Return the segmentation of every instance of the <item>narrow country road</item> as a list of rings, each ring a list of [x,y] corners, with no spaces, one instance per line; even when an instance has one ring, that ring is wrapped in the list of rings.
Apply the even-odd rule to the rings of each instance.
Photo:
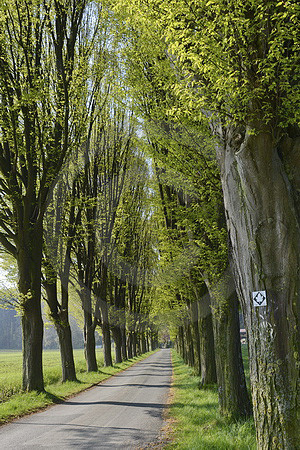
[[[162,413],[165,406],[170,385],[172,368],[169,349],[163,349],[154,354],[130,368],[91,389],[76,396],[62,404],[53,406],[44,411],[22,418],[0,428],[0,449],[14,448],[39,449],[43,448],[62,449],[76,448],[81,449],[113,449],[120,448],[135,449],[155,440],[163,424]]]

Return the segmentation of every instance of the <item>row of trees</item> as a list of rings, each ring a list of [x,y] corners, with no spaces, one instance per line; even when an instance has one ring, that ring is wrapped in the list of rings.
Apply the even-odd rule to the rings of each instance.
[[[175,282],[169,304],[185,305],[191,324],[183,313],[178,330],[178,345],[184,357],[194,363],[202,377],[209,372],[215,382],[215,367],[207,369],[204,346],[210,329],[210,366],[214,348],[221,410],[237,417],[250,412],[242,371],[237,316],[238,298],[244,315],[249,347],[252,401],[259,448],[297,448],[299,442],[300,402],[299,343],[300,282],[299,271],[299,216],[299,7],[296,1],[283,2],[243,1],[157,1],[145,2],[120,0],[112,6],[125,23],[130,23],[131,42],[127,49],[129,83],[147,127],[148,138],[151,144],[159,178],[169,171],[169,177],[159,186],[167,233],[172,244],[168,264],[184,274]],[[252,296],[256,291],[267,291],[267,306],[255,307]],[[183,182],[175,184],[174,171],[189,180],[189,188]],[[198,338],[203,329],[203,317],[209,318],[212,310],[212,324],[205,324],[205,336]],[[193,267],[182,256],[184,252],[196,263]],[[201,312],[207,306],[208,314]]]
[[[118,362],[156,345],[156,332],[149,322],[151,265],[153,261],[149,212],[145,199],[148,195],[146,181],[148,168],[135,142],[135,123],[129,107],[118,104],[120,75],[117,58],[117,45],[110,32],[109,11],[97,3],[83,0],[76,2],[57,0],[51,2],[22,0],[13,2],[2,2],[0,8],[0,74],[1,96],[0,113],[1,227],[0,240],[4,250],[15,259],[17,264],[19,294],[17,307],[21,313],[23,344],[23,390],[43,390],[42,353],[43,327],[41,301],[44,296],[49,308],[49,313],[58,334],[62,359],[63,380],[76,379],[69,319],[70,286],[79,295],[83,313],[84,340],[87,370],[97,370],[95,351],[95,327],[102,327],[106,365],[112,364],[111,349],[111,331],[116,344],[116,358]]]

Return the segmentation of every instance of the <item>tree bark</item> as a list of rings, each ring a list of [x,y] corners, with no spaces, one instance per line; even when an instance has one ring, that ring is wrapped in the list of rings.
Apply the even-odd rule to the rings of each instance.
[[[125,326],[126,320],[125,315],[125,311],[124,311],[122,324],[121,327],[121,332],[122,344],[121,348],[122,356],[122,360],[125,361],[128,359],[127,350],[126,330]]]
[[[28,391],[36,390],[43,391],[44,387],[42,363],[43,324],[41,306],[41,275],[42,253],[42,225],[37,223],[34,227],[24,230],[19,231],[19,244],[17,248],[18,252],[17,258],[19,277],[19,289],[21,296],[22,320],[23,371],[23,390]]]
[[[108,312],[108,306],[106,301],[102,300],[100,304],[101,313],[102,317],[102,323],[101,325],[103,338],[104,356],[104,364],[106,367],[111,366],[113,365],[112,361],[111,350],[111,338],[109,321]]]
[[[96,358],[95,337],[95,324],[93,320],[91,294],[90,290],[83,287],[80,294],[81,296],[84,313],[84,351],[87,367],[88,372],[98,371],[98,367]]]
[[[119,326],[116,325],[112,327],[112,333],[115,345],[115,357],[116,363],[121,363],[122,361],[122,337],[121,330]]]
[[[158,346],[158,336],[156,331],[152,330],[151,329],[150,335],[150,339],[151,351],[154,351]]]
[[[59,341],[60,350],[62,367],[62,382],[71,381],[75,381],[77,380],[74,360],[72,340],[72,336],[71,329],[68,318],[65,313],[61,313],[59,321],[55,322],[55,327],[58,335]]]
[[[247,132],[245,136],[238,129],[227,129],[224,138],[224,148],[219,148],[219,156],[226,214],[232,249],[236,281],[239,297],[241,298],[249,343],[251,383],[258,448],[263,449],[296,449],[300,441],[299,413],[300,399],[300,365],[299,361],[300,349],[299,323],[300,299],[300,245],[299,214],[295,200],[296,194],[286,172],[271,131],[258,126],[255,134]],[[267,305],[254,307],[252,293],[258,291],[267,291]]]
[[[138,340],[136,331],[132,331],[132,351],[133,357],[136,357],[138,354],[137,345],[138,347]]]
[[[215,350],[219,401],[220,410],[221,414],[233,420],[250,416],[252,411],[251,405],[248,393],[245,379],[240,340],[240,330],[238,306],[238,300],[234,283],[229,268],[223,275],[221,280],[213,287],[209,286],[210,295],[212,302]]]
[[[179,353],[183,360],[185,360],[185,348],[184,333],[183,326],[180,325],[178,328],[178,343]]]
[[[112,319],[113,324],[112,327],[112,332],[115,345],[116,362],[119,363],[127,359],[126,340],[126,333],[125,329],[126,325],[125,309],[126,287],[126,282],[122,281],[122,276],[121,279],[115,276],[115,286],[114,293],[115,291],[114,300],[114,316]]]
[[[189,304],[190,315],[191,319],[191,330],[193,342],[194,356],[194,367],[196,377],[201,375],[201,366],[200,343],[199,325],[198,320],[198,303],[199,302],[195,301]]]
[[[147,352],[147,348],[146,335],[145,331],[142,331],[141,334],[141,353],[143,354]]]
[[[189,319],[185,319],[184,324],[184,328],[186,344],[187,351],[186,354],[186,362],[189,366],[194,367],[194,351],[192,335],[191,330],[191,326],[188,320]]]
[[[27,303],[27,304],[22,316],[22,335],[23,357],[23,379],[22,386],[24,391],[30,391],[34,390],[39,391],[43,391],[44,387],[42,367],[42,352],[43,330],[43,324],[41,310],[41,305],[39,300],[33,297]]]
[[[128,333],[127,342],[127,347],[128,359],[132,359],[133,357],[133,345],[132,332],[130,332]]]
[[[199,330],[200,342],[201,373],[200,386],[202,387],[209,386],[217,382],[216,366],[215,353],[215,347],[213,329],[212,313],[211,306],[210,297],[206,288],[206,293],[202,296],[198,303]]]
[[[62,308],[57,299],[57,280],[51,277],[51,276],[56,277],[53,272],[48,280],[43,284],[47,295],[47,302],[56,331],[58,335],[61,359],[62,367],[62,382],[69,381],[77,381],[74,359],[71,330],[69,322],[68,309]],[[62,290],[66,289],[63,286]]]

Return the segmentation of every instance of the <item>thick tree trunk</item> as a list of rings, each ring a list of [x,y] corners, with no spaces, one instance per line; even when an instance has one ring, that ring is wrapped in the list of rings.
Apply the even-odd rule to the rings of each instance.
[[[36,390],[37,391],[43,391],[44,389],[42,366],[42,352],[43,330],[43,324],[41,310],[41,305],[39,300],[33,297],[32,297],[28,303],[22,316],[22,334],[23,356],[23,390],[28,391]]]
[[[43,391],[44,387],[42,363],[43,324],[41,306],[41,274],[42,252],[42,226],[37,226],[33,229],[19,232],[19,241],[17,258],[19,277],[19,290],[21,295],[22,317],[22,334],[23,356],[23,390],[28,391],[36,390]]]
[[[136,357],[138,354],[138,349],[137,351],[138,344],[138,340],[136,331],[133,331],[132,334],[132,351],[133,357]]]
[[[238,300],[231,272],[229,269],[223,275],[221,280],[213,287],[209,286],[210,295],[212,302],[216,364],[220,413],[231,419],[237,419],[250,416],[252,411],[251,405],[248,393],[245,379],[240,340],[240,330],[238,306]]]
[[[216,384],[217,380],[216,367],[215,350],[212,315],[210,299],[208,292],[201,297],[198,303],[199,330],[200,342],[201,375],[200,384],[201,387],[210,386],[208,385]]]
[[[187,352],[186,353],[186,362],[189,366],[194,367],[194,351],[192,335],[191,330],[191,326],[187,319],[186,321],[185,319],[184,328],[185,336]]]
[[[121,363],[122,361],[122,335],[121,330],[119,326],[113,326],[112,329],[112,333],[115,345],[115,359],[116,363]]]
[[[90,372],[97,371],[98,369],[96,357],[95,338],[95,324],[93,320],[92,309],[92,304],[91,293],[89,289],[83,287],[80,293],[81,298],[82,302],[82,306],[84,311],[84,353],[86,361],[87,367],[87,371]]]
[[[87,372],[98,371],[98,367],[96,358],[95,337],[95,326],[93,320],[92,314],[88,311],[84,311],[84,351],[87,367]]]
[[[185,360],[185,348],[184,333],[183,326],[179,326],[178,329],[178,343],[179,353],[183,360]]]
[[[128,359],[127,350],[126,332],[125,326],[121,326],[121,334],[122,344],[121,348],[122,356],[122,360],[125,361]]]
[[[115,309],[114,326],[112,327],[113,337],[115,342],[116,348],[115,350],[116,354],[116,362],[122,362],[122,360],[127,360],[126,337],[126,320],[125,309],[126,287],[126,282],[116,277],[115,280],[115,290],[114,303]]]
[[[146,338],[146,334],[145,332],[141,332],[141,353],[143,354],[147,352],[147,345]]]
[[[154,351],[158,346],[158,339],[157,332],[156,332],[152,330],[150,336],[151,351]]]
[[[62,367],[62,382],[69,381],[76,381],[76,373],[73,352],[72,338],[70,324],[69,325],[68,309],[63,307],[58,303],[57,292],[57,283],[55,278],[56,274],[49,268],[50,272],[49,279],[44,284],[47,296],[47,304],[48,304],[53,322],[58,335],[61,359]],[[62,291],[66,291],[66,287],[62,287]],[[67,292],[64,294],[68,296]]]
[[[108,310],[108,306],[106,301],[101,301],[101,306],[100,304],[102,319],[102,323],[101,325],[103,338],[104,356],[104,364],[106,367],[111,366],[113,365],[112,361],[111,348],[111,337],[109,321]]]
[[[293,186],[289,181],[271,133],[261,130],[243,137],[239,130],[228,130],[225,139],[225,148],[219,150],[222,183],[228,227],[230,235],[238,293],[241,298],[249,342],[251,383],[258,447],[262,449],[296,449],[300,441],[299,413],[300,401],[300,365],[299,361],[300,349],[299,327],[300,295],[300,241],[299,218],[293,194]],[[258,291],[266,291],[266,306],[254,306],[252,294]]]
[[[194,366],[195,374],[196,376],[200,376],[201,372],[201,366],[200,343],[199,325],[198,320],[198,303],[199,302],[195,301],[190,304],[189,305],[191,321],[191,330],[193,342],[194,356]]]
[[[127,341],[127,345],[128,359],[134,358],[133,357],[133,343],[132,332],[129,332],[128,334]]]
[[[59,341],[60,350],[62,367],[62,382],[71,381],[75,381],[77,380],[74,361],[72,340],[71,329],[68,318],[62,319],[54,324],[58,335]]]
[[[62,366],[62,381],[77,381],[75,366],[73,350],[72,337],[71,329],[69,321],[69,311],[68,307],[69,303],[69,292],[68,288],[69,276],[65,274],[65,277],[62,277],[61,282],[61,294],[62,298],[61,303],[61,308],[59,312],[59,320],[56,324],[56,328],[58,335],[59,339],[61,356]]]

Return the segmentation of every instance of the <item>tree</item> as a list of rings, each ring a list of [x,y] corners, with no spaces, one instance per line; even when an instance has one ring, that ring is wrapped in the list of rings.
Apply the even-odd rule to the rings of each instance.
[[[67,180],[61,177],[53,196],[51,204],[46,214],[45,219],[44,258],[43,256],[43,286],[46,292],[46,300],[50,310],[51,317],[58,335],[59,345],[61,354],[62,368],[62,382],[76,380],[76,374],[73,353],[71,330],[69,319],[69,283],[71,264],[71,251],[76,231],[76,227],[78,219],[75,215],[76,189],[76,180],[73,181],[71,191],[68,196],[68,185]],[[60,287],[61,295],[58,294],[59,287],[58,280],[60,281]]]

